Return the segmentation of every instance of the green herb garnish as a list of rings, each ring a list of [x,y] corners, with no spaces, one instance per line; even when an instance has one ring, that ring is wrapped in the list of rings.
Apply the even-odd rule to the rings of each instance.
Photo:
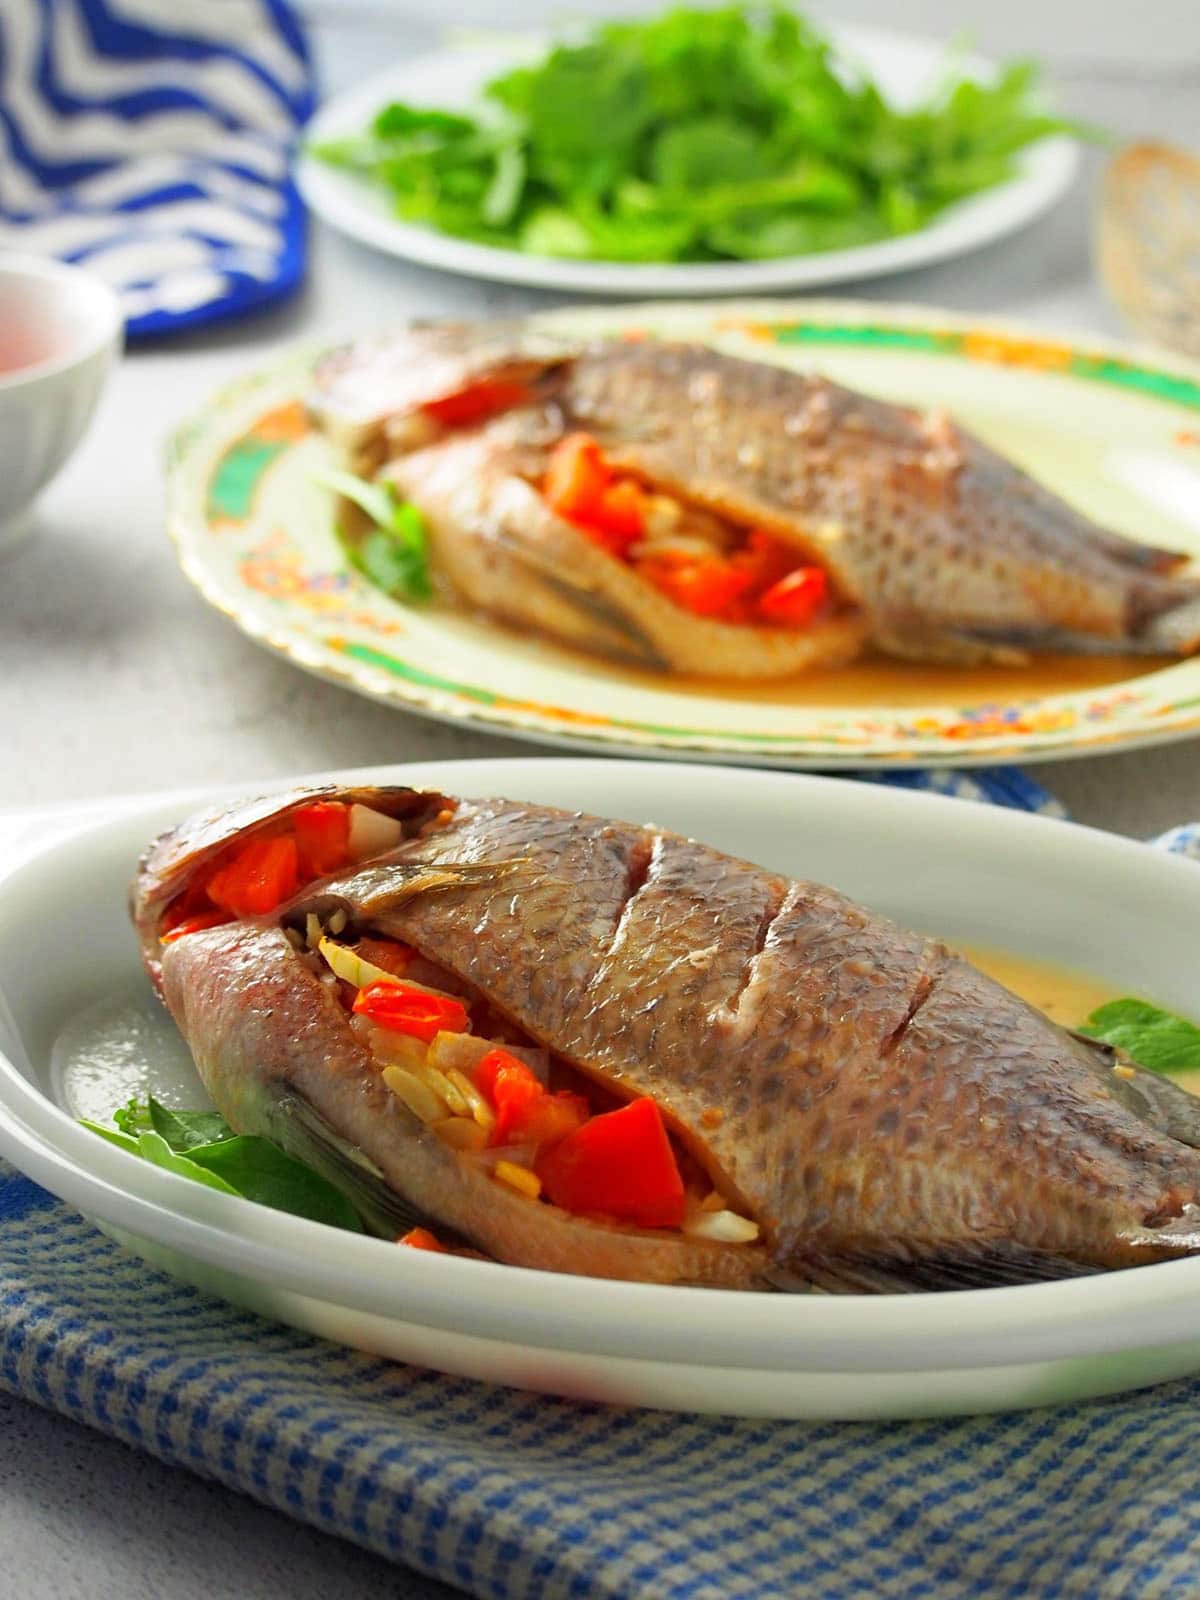
[[[171,1111],[151,1097],[144,1101],[132,1100],[114,1114],[115,1129],[82,1118],[83,1126],[131,1154],[211,1188],[238,1195],[273,1208],[352,1231],[363,1231],[356,1211],[342,1193],[317,1172],[263,1137],[239,1135],[215,1112]]]
[[[1079,1031],[1123,1050],[1142,1067],[1163,1074],[1200,1068],[1200,1027],[1184,1018],[1139,999],[1122,998],[1102,1006],[1093,1013]]]
[[[944,206],[1011,178],[1021,149],[1052,133],[1085,131],[1045,114],[1037,103],[1034,65],[1013,62],[988,84],[950,71],[925,102],[908,112],[892,108],[878,87],[788,6],[769,3],[668,10],[653,20],[604,24],[552,49],[540,62],[499,75],[485,86],[477,117],[392,103],[363,135],[312,147],[317,158],[367,175],[390,190],[398,216],[467,239],[545,256],[635,262],[763,259],[847,247],[919,230]]]
[[[376,525],[361,535],[338,526],[337,535],[351,564],[376,586],[394,598],[404,601],[425,601],[433,596],[428,567],[428,543],[424,520],[415,506],[401,498],[390,484],[373,482],[337,468],[313,473],[313,480],[354,504]]]

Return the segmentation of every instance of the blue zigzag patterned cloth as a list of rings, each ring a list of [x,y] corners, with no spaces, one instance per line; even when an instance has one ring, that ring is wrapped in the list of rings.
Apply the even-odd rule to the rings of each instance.
[[[302,30],[286,0],[211,0],[184,6],[177,0],[5,0],[0,9],[0,246],[85,264],[122,292],[130,335],[156,334],[246,311],[280,298],[299,284],[305,262],[305,216],[290,174],[291,146],[314,104],[312,72]]]
[[[878,1425],[751,1422],[633,1411],[542,1398],[372,1359],[225,1306],[148,1268],[36,1185],[0,1163],[0,1386],[488,1600],[850,1600],[1049,1597],[1195,1596],[1200,1590],[1200,1380],[1176,1382],[1117,1400],[991,1417]],[[900,783],[1041,811],[1058,810],[1041,789],[1017,773],[902,776]],[[1186,827],[1160,842],[1200,857],[1200,827]]]

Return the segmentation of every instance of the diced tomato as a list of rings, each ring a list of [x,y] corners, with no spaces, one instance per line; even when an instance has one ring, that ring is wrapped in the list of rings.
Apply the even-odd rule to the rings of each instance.
[[[496,1112],[496,1120],[489,1143],[496,1146],[514,1142],[514,1136],[519,1126],[527,1119],[546,1092],[540,1081],[527,1065],[505,1050],[493,1050],[483,1057],[476,1068],[474,1076],[476,1085],[489,1100]]]
[[[701,616],[718,616],[741,598],[752,585],[752,577],[729,560],[715,556],[682,560],[648,559],[636,564],[638,573],[680,607]]]
[[[608,536],[618,547],[616,553],[623,553],[629,544],[642,537],[645,527],[646,496],[640,485],[631,479],[620,479],[604,490],[598,506],[588,517],[587,526]]]
[[[404,978],[416,954],[411,947],[397,941],[363,936],[355,947],[356,954],[369,963],[399,978]]]
[[[798,629],[809,624],[828,600],[828,580],[825,571],[818,567],[809,566],[796,568],[770,587],[759,597],[758,608],[764,619]]]
[[[193,883],[190,887],[174,898],[163,913],[159,924],[161,936],[192,916],[212,909],[201,885]]]
[[[528,404],[533,398],[531,390],[525,385],[511,380],[484,379],[455,394],[425,404],[421,409],[436,421],[449,428],[470,426],[502,411]]]
[[[585,1098],[569,1091],[548,1092],[527,1064],[506,1050],[496,1048],[483,1056],[475,1068],[474,1082],[496,1111],[496,1122],[489,1141],[492,1146],[528,1142],[540,1147],[548,1146],[577,1129],[588,1117],[588,1106]]]
[[[574,433],[562,439],[551,453],[543,490],[544,497],[550,508],[568,520],[575,521],[588,518],[596,513],[611,482],[611,476],[596,441],[588,434]]]
[[[205,886],[208,897],[213,903],[237,917],[264,915],[295,894],[299,887],[298,856],[296,841],[289,837],[251,839],[225,864],[207,879]]]
[[[349,808],[345,803],[334,801],[317,801],[300,808],[291,814],[291,821],[297,845],[299,874],[302,881],[325,876],[336,871],[348,862]]]
[[[459,1001],[425,992],[399,981],[376,980],[358,990],[352,1008],[355,1013],[364,1015],[385,1028],[410,1035],[429,1043],[439,1031],[466,1032],[469,1028],[469,1017],[466,1009]]]
[[[172,942],[189,934],[208,928],[225,924],[231,920],[227,912],[218,909],[187,916],[176,922],[160,936],[160,942],[164,944]]]
[[[544,1092],[540,1099],[533,1102],[525,1113],[515,1121],[512,1131],[512,1142],[533,1144],[540,1150],[544,1150],[574,1132],[587,1121],[590,1113],[587,1100],[581,1095],[565,1090],[553,1092]]]
[[[433,1233],[422,1227],[415,1227],[397,1240],[399,1244],[413,1248],[436,1253],[452,1253],[436,1237]]]
[[[594,1116],[540,1157],[535,1167],[551,1202],[573,1212],[598,1213],[643,1227],[678,1227],[685,1215],[685,1193],[680,1171],[658,1108],[653,1099],[641,1098],[615,1111]]]
[[[751,530],[742,547],[730,557],[733,564],[750,575],[754,589],[760,592],[776,583],[795,568],[796,552],[764,530],[756,528]]]

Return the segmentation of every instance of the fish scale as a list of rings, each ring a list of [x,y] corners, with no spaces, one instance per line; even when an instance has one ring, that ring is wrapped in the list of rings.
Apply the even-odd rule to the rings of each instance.
[[[144,958],[181,1027],[215,1103],[240,1132],[265,1132],[320,1167],[335,1136],[339,1161],[323,1168],[336,1183],[364,1157],[400,1202],[504,1261],[568,1272],[743,1288],[811,1284],[834,1290],[953,1288],[1054,1277],[1200,1253],[1200,1106],[1179,1088],[1062,1029],[939,943],[903,929],[823,885],[791,880],[659,829],[505,800],[460,801],[408,791],[323,789],[190,820],[147,852],[133,893]],[[341,1006],[284,936],[280,923],[332,905],[346,911],[351,936],[368,929],[409,942],[553,1053],[622,1100],[649,1094],[724,1196],[760,1223],[762,1243],[738,1246],[575,1216],[507,1190],[444,1144],[386,1091]],[[271,916],[211,927],[160,946],[159,925],[173,898],[240,839],[285,824],[289,811],[314,798],[352,800],[397,818],[413,836],[351,871],[312,883]]]

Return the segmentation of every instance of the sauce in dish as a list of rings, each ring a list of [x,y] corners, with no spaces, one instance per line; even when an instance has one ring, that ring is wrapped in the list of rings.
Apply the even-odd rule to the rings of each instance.
[[[1022,664],[899,663],[872,652],[847,665],[803,671],[781,678],[749,680],[742,678],[670,674],[631,667],[609,659],[604,662],[604,677],[638,690],[685,695],[692,699],[841,710],[956,706],[966,712],[985,706],[1012,705],[1056,695],[1104,688],[1164,670],[1174,663],[1167,657],[1124,654],[1041,654]],[[549,667],[591,676],[596,674],[596,657],[559,643],[532,638],[491,620],[488,629],[502,628]]]

